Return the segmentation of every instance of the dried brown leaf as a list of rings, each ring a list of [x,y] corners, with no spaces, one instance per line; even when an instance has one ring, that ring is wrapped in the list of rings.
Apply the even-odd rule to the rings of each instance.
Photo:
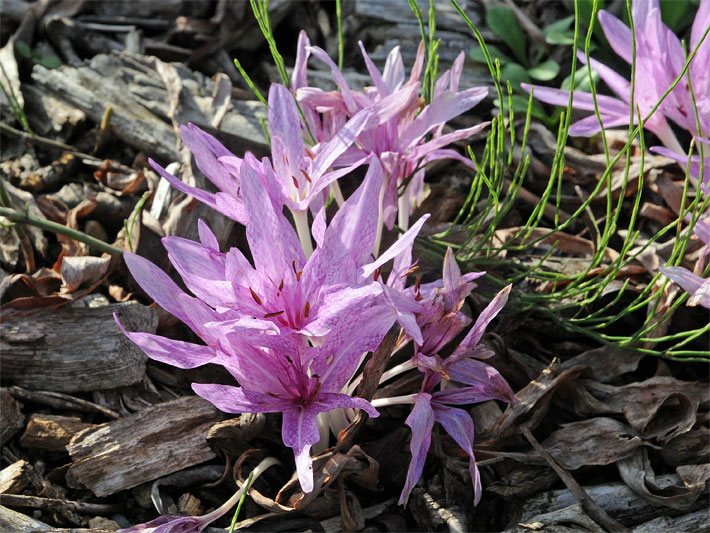
[[[604,416],[587,420],[565,424],[544,441],[543,446],[561,465],[568,469],[574,470],[583,466],[611,464],[627,456],[644,443],[631,428],[616,420]]]
[[[616,387],[586,380],[582,383],[590,394],[604,406],[599,409],[592,408],[586,412],[622,413],[631,426],[645,438],[655,437],[663,441],[669,440],[690,430],[695,424],[699,405],[706,406],[710,400],[710,389],[703,383],[681,381],[669,376],[657,376],[641,382],[634,383],[621,387]]]
[[[89,285],[94,286],[104,278],[108,272],[111,258],[106,255],[102,257],[85,256],[77,257],[67,256],[63,258],[60,271],[64,284],[62,288],[62,292],[67,293],[71,293],[77,290],[82,286]]]
[[[587,367],[579,366],[561,370],[558,360],[554,361],[543,371],[537,379],[533,380],[524,388],[516,394],[517,401],[504,412],[495,429],[496,440],[507,437],[516,432],[516,427],[520,425],[525,424],[534,429],[546,414],[553,394],[560,385],[571,381],[578,377],[583,372],[588,371]]]
[[[705,489],[705,483],[710,475],[707,465],[697,465],[697,468],[682,468],[678,476],[684,475],[689,483],[685,483],[682,476],[683,486],[677,485],[662,487],[657,483],[655,473],[649,460],[647,452],[644,448],[639,448],[631,455],[617,462],[617,467],[622,478],[632,491],[655,504],[682,510],[689,508]]]

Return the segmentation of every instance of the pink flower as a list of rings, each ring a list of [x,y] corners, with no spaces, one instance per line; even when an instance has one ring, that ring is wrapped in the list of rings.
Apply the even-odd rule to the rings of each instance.
[[[437,82],[431,104],[423,106],[418,95],[424,59],[424,47],[420,46],[410,77],[406,81],[403,62],[398,48],[394,48],[389,54],[383,73],[378,70],[360,42],[362,54],[374,85],[362,91],[352,90],[342,73],[323,49],[311,46],[304,32],[299,37],[298,54],[292,82],[309,127],[319,142],[327,140],[343,127],[347,119],[389,98],[395,98],[401,105],[397,115],[376,127],[363,130],[358,136],[357,141],[336,161],[335,166],[346,166],[370,154],[375,154],[382,162],[386,175],[383,203],[384,222],[391,229],[399,209],[401,228],[406,229],[411,210],[423,197],[424,167],[430,162],[441,159],[456,159],[470,165],[470,161],[455,151],[447,148],[452,143],[467,138],[483,129],[486,123],[444,134],[443,127],[445,123],[467,111],[486,97],[488,90],[482,87],[458,91],[464,56],[462,51],[451,69],[443,74]],[[309,55],[313,56],[329,67],[339,92],[329,92],[307,86],[306,66]],[[398,191],[405,181],[409,180],[401,197]]]
[[[662,21],[659,0],[633,0],[634,31],[636,39],[636,62],[634,94],[634,123],[639,119],[635,111],[637,105],[645,118],[680,74],[685,62],[685,56],[680,40]],[[678,153],[685,164],[684,151],[670,127],[669,120],[694,135],[698,135],[689,87],[686,80],[681,80],[646,124],[647,129],[657,135],[668,150],[659,149],[659,154]],[[617,97],[597,95],[598,107],[604,127],[628,126],[631,113],[631,84],[612,69],[590,58],[591,65]],[[706,72],[710,59],[710,38],[706,38],[689,66],[690,76],[700,121],[701,135],[710,135],[710,79]],[[629,64],[633,62],[632,30],[615,17],[602,9],[598,17],[605,35],[614,51]],[[710,23],[710,0],[701,0],[691,32],[689,52],[693,51],[700,43]],[[536,98],[554,105],[567,105],[569,91],[535,86],[534,94]],[[591,115],[574,123],[570,129],[570,135],[592,135],[602,130],[595,115]],[[573,91],[573,108],[589,111],[595,110],[591,92]],[[582,62],[587,62],[581,50],[577,55]],[[524,89],[529,90],[531,86],[523,84]]]

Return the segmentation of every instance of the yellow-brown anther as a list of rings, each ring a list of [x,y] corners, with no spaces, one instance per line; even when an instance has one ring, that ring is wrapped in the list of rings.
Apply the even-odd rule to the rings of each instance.
[[[255,291],[250,287],[249,288],[250,292],[252,297],[257,304],[259,305],[263,305],[262,301]]]
[[[312,180],[308,173],[304,170],[302,169],[300,170],[303,175],[308,183],[312,183]]]
[[[412,266],[406,271],[403,273],[402,277],[406,277],[413,274],[419,270],[420,266],[418,264]]]
[[[284,313],[285,311],[283,310],[265,314],[264,317],[265,318],[272,318],[280,315]]]
[[[308,318],[309,317],[310,309],[310,303],[307,301],[304,306],[303,314],[304,318]]]

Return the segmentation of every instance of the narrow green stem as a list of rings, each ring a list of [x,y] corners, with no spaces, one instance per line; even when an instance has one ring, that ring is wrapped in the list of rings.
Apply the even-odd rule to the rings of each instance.
[[[98,251],[108,253],[114,255],[120,255],[124,252],[118,248],[81,232],[51,221],[36,218],[26,213],[5,207],[0,207],[0,215],[5,217],[12,221],[23,224],[29,224],[51,232],[64,235],[72,239],[83,243]]]

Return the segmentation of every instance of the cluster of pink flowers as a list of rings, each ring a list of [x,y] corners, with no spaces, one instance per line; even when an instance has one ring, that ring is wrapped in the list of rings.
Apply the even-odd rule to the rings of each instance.
[[[673,89],[661,103],[663,97],[683,71],[687,56],[679,39],[662,21],[659,0],[634,0],[632,10],[634,31],[613,15],[603,10],[599,12],[598,18],[605,35],[613,50],[629,64],[635,63],[635,76],[632,93],[632,84],[609,67],[592,58],[589,63],[616,96],[597,95],[596,103],[602,123],[594,114],[571,124],[570,135],[586,136],[599,133],[602,129],[628,125],[633,111],[634,123],[638,123],[637,107],[644,119],[661,102],[644,125],[665,145],[651,147],[651,151],[669,157],[684,166],[689,162],[688,173],[697,183],[699,193],[710,194],[710,112],[710,77],[707,72],[710,61],[710,0],[701,0],[691,30],[688,54],[695,53],[688,66],[688,74]],[[690,305],[700,304],[710,309],[710,280],[701,277],[709,244],[708,223],[710,212],[706,211],[693,230],[705,245],[695,273],[681,267],[665,267],[660,269],[665,275],[691,294]],[[706,144],[702,177],[700,155],[692,155],[689,160],[670,123],[688,132],[699,143]],[[556,105],[568,105],[569,91],[546,87],[534,86],[534,96],[544,102]],[[595,103],[592,93],[574,90],[572,106],[577,110],[595,111]],[[584,64],[588,58],[579,50],[578,57]],[[525,91],[533,87],[523,83]]]
[[[192,152],[198,167],[217,188],[216,193],[190,187],[155,162],[150,163],[170,184],[245,226],[251,259],[235,247],[224,252],[206,223],[199,224],[200,243],[173,236],[162,239],[171,262],[192,294],[185,293],[166,273],[142,257],[127,253],[124,258],[135,280],[156,303],[186,324],[204,343],[196,344],[140,332],[123,332],[151,358],[184,369],[211,363],[221,365],[234,377],[237,385],[193,384],[193,391],[228,413],[282,413],[282,442],[293,449],[298,478],[304,492],[313,491],[312,446],[327,444],[328,428],[339,429],[358,408],[376,418],[378,407],[399,403],[414,406],[406,423],[412,430],[411,448],[413,458],[400,502],[405,503],[423,468],[434,422],[438,422],[470,457],[476,503],[482,492],[473,452],[474,429],[469,413],[457,407],[491,399],[513,402],[513,392],[498,372],[481,360],[493,354],[480,343],[485,328],[505,304],[510,288],[504,289],[478,318],[470,332],[448,358],[439,352],[472,322],[460,309],[481,273],[462,275],[450,250],[445,257],[443,279],[426,284],[411,279],[418,266],[412,258],[412,244],[428,216],[424,215],[409,228],[409,217],[422,191],[425,165],[436,159],[461,157],[447,145],[481,130],[486,124],[445,134],[443,124],[482,101],[487,89],[457,90],[464,56],[438,80],[432,101],[425,106],[419,98],[423,47],[407,81],[398,49],[392,51],[382,74],[362,50],[374,86],[361,91],[352,90],[330,58],[301,34],[292,89],[273,84],[269,92],[268,125],[272,157],[259,160],[249,153],[239,159],[215,139],[192,124],[181,128],[182,139]],[[412,359],[387,373],[386,380],[399,372],[417,370],[423,373],[421,392],[404,397],[380,399],[370,402],[353,394],[366,353],[376,350],[391,327],[401,328],[400,345],[412,341]],[[359,167],[367,167],[362,183],[329,220],[325,208],[330,194],[339,195],[336,180]],[[329,65],[339,90],[327,92],[306,85],[306,64],[310,56]],[[392,227],[397,218],[404,231],[390,249],[379,251],[382,227]],[[397,191],[406,182],[404,195]]]
[[[588,136],[600,132],[602,127],[610,128],[628,125],[633,110],[634,123],[638,123],[637,107],[644,118],[649,114],[680,75],[686,62],[686,56],[679,38],[662,21],[659,0],[634,0],[632,10],[634,31],[613,15],[603,10],[599,12],[598,18],[605,35],[615,53],[629,64],[635,63],[635,76],[632,95],[632,83],[598,60],[590,58],[591,66],[616,96],[597,95],[596,102],[601,118],[601,124],[594,114],[571,124],[570,135]],[[696,52],[688,68],[688,78],[680,80],[645,124],[646,128],[657,136],[664,146],[651,148],[656,152],[686,165],[688,157],[671,126],[671,122],[696,137],[698,142],[707,142],[706,137],[710,136],[710,78],[707,74],[707,66],[710,62],[710,0],[701,0],[691,31],[688,54]],[[534,86],[534,96],[547,103],[567,106],[570,92],[564,90]],[[577,110],[595,111],[592,93],[574,90],[572,106]],[[691,176],[699,178],[700,163],[699,156],[693,156],[690,169]],[[710,174],[706,171],[702,183],[707,190]],[[578,58],[585,63],[587,59],[583,51],[578,51]],[[705,167],[710,166],[710,157],[705,157]],[[529,90],[531,86],[524,84],[522,88]],[[700,130],[696,122],[696,111]]]

